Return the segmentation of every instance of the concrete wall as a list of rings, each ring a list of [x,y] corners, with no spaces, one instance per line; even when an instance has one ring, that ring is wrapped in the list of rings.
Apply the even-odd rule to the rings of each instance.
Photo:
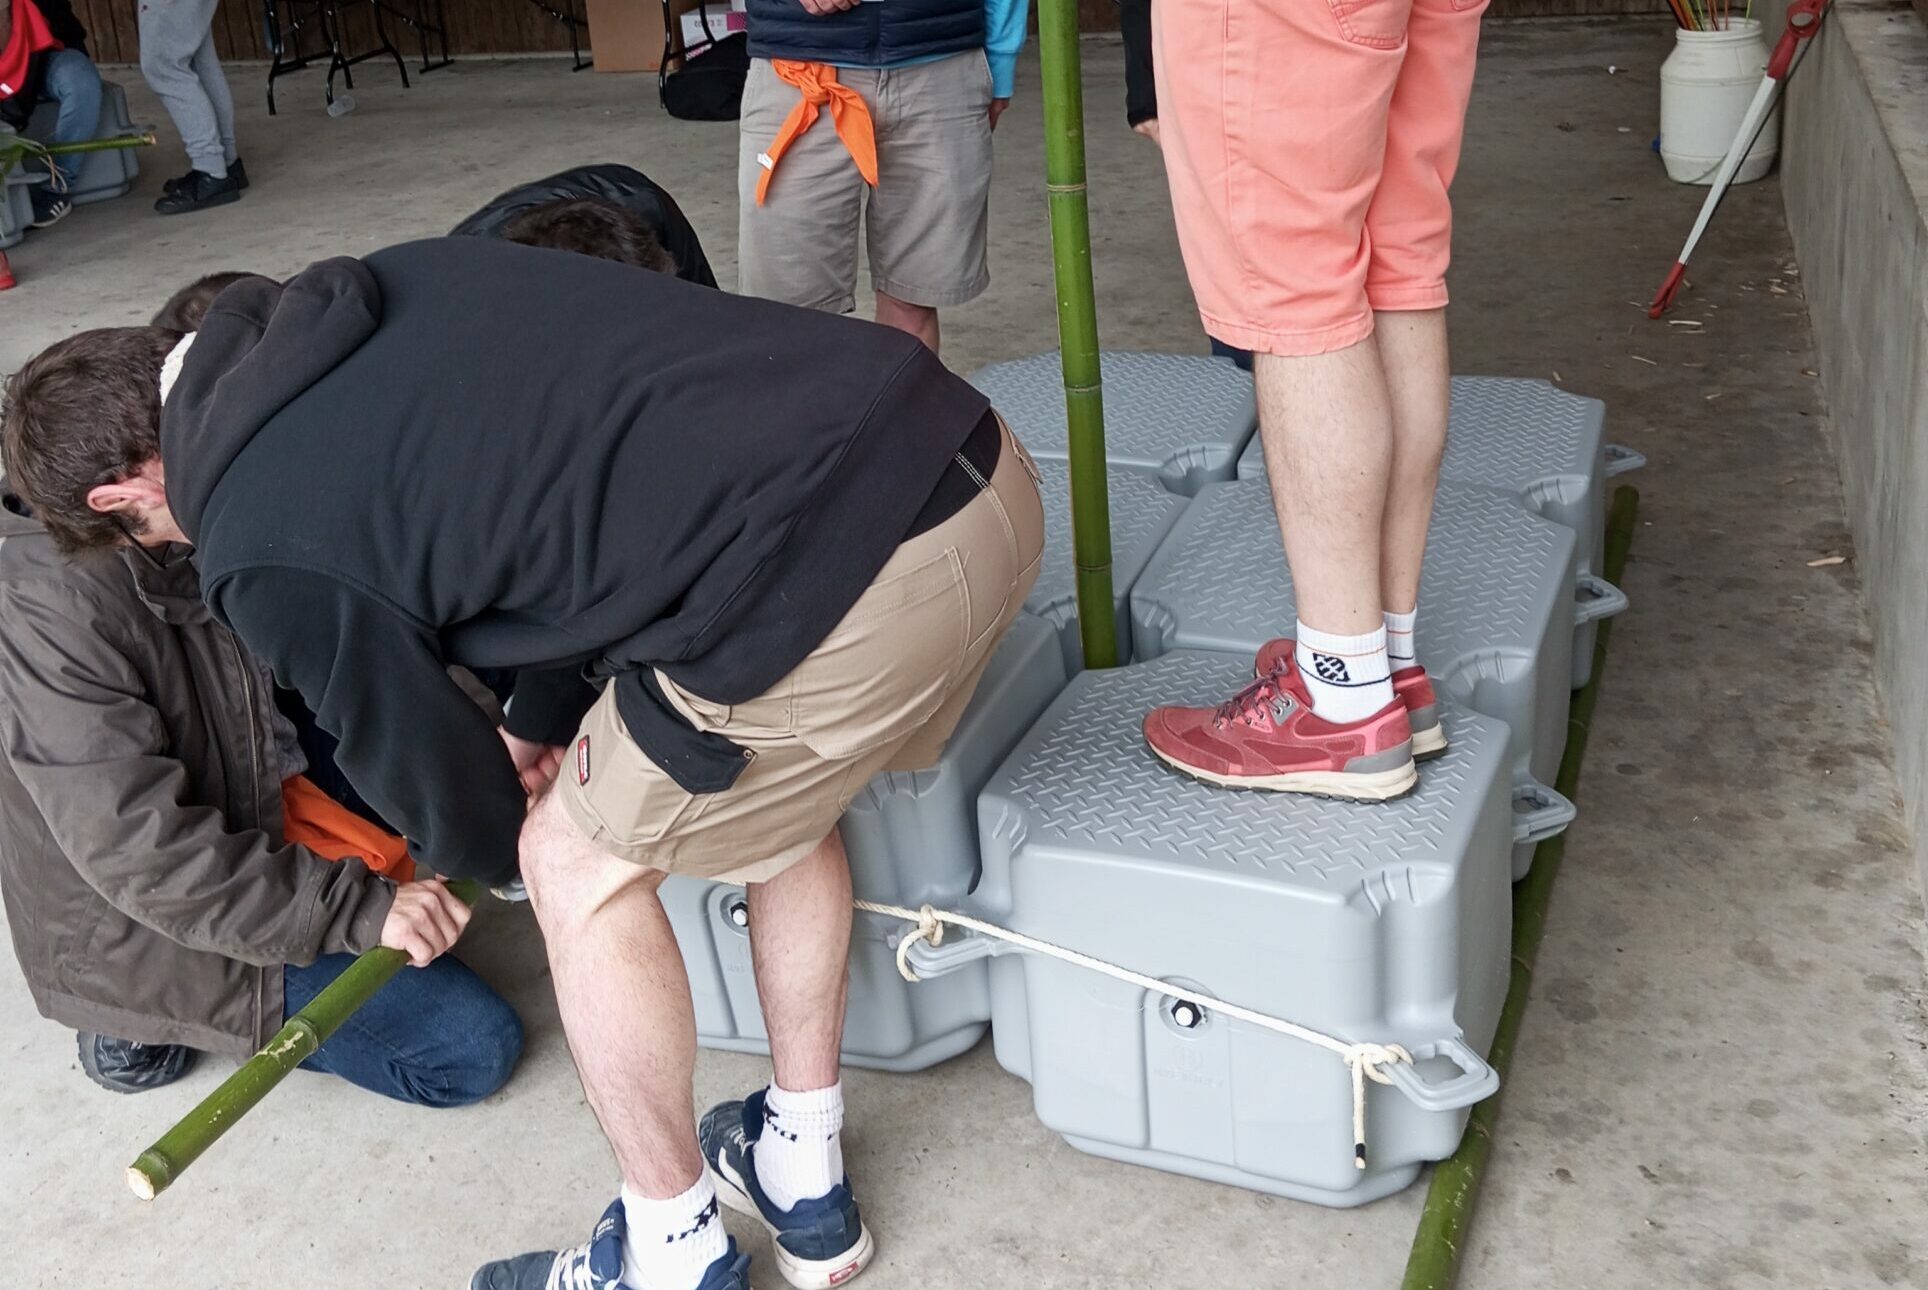
[[[1838,0],[1816,45],[1790,84],[1783,136],[1783,190],[1814,327],[1862,587],[1873,625],[1876,665],[1919,865],[1928,876],[1928,223],[1928,25],[1904,0]]]

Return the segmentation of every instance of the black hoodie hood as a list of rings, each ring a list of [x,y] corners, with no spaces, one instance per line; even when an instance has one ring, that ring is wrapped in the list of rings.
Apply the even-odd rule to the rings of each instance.
[[[197,541],[208,500],[229,466],[264,424],[348,357],[374,333],[381,317],[381,291],[373,275],[358,259],[339,257],[318,262],[283,284],[261,276],[242,279],[223,291],[205,317],[162,411],[160,439],[169,504],[175,518],[191,541]]]

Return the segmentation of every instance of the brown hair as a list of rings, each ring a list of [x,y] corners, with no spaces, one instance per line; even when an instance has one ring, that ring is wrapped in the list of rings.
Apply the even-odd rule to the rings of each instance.
[[[677,265],[648,224],[637,213],[619,203],[599,198],[569,198],[541,204],[520,212],[504,225],[500,234],[505,240],[527,245],[577,252],[657,272],[674,273]]]
[[[238,281],[254,275],[237,271],[224,271],[204,276],[177,291],[151,319],[153,325],[181,332],[196,331],[215,298],[227,287]]]
[[[88,506],[87,495],[94,487],[127,479],[159,455],[160,375],[165,358],[182,335],[172,329],[150,326],[90,330],[60,341],[30,358],[6,385],[4,410],[0,412],[0,454],[11,489],[25,501],[61,550],[72,553],[121,545],[134,531],[126,518],[100,513]]]

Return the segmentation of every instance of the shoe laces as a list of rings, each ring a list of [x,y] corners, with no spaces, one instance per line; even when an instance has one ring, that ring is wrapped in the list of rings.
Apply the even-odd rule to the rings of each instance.
[[[593,1242],[558,1252],[544,1286],[544,1290],[608,1290],[608,1284],[593,1275],[591,1255]]]
[[[1249,725],[1258,726],[1271,717],[1272,706],[1279,692],[1276,673],[1252,681],[1216,710],[1214,721],[1217,728],[1222,728],[1234,722],[1243,722]]]

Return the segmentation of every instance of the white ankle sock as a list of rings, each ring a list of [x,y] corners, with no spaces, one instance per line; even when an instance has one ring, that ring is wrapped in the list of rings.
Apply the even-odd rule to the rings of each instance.
[[[1384,613],[1387,649],[1390,668],[1395,672],[1417,665],[1414,641],[1414,631],[1417,614],[1416,610],[1401,614],[1389,612]]]
[[[706,1172],[692,1188],[676,1198],[661,1200],[642,1196],[625,1185],[621,1191],[626,1227],[623,1256],[623,1284],[626,1290],[695,1290],[709,1266],[727,1252],[728,1237],[720,1216],[713,1182]]]
[[[1326,721],[1343,724],[1361,721],[1383,708],[1393,700],[1385,627],[1358,635],[1337,635],[1320,631],[1299,620],[1295,632],[1297,665],[1311,698],[1314,712]]]
[[[799,1201],[823,1196],[845,1179],[840,1139],[844,1108],[840,1082],[823,1089],[801,1092],[786,1090],[771,1082],[765,1099],[765,1123],[754,1150],[756,1176],[767,1197],[782,1210],[792,1209]]]

